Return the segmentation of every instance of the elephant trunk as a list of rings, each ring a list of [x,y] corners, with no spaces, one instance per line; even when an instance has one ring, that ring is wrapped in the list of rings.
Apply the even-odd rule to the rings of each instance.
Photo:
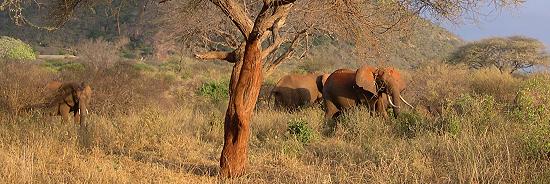
[[[397,85],[391,85],[390,88],[390,93],[388,96],[390,103],[392,106],[394,114],[394,117],[397,118],[400,113],[401,104],[401,100],[398,99],[401,99],[400,90],[396,87],[395,86]]]

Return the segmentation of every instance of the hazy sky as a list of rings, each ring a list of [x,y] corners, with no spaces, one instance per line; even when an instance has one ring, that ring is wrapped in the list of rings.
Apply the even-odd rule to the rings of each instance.
[[[550,0],[527,0],[522,6],[516,9],[502,9],[504,10],[494,12],[487,17],[481,19],[479,23],[466,22],[465,24],[459,25],[442,25],[452,32],[458,35],[467,41],[471,41],[494,36],[502,36],[521,35],[535,38],[541,40],[546,44],[547,48],[550,47]]]

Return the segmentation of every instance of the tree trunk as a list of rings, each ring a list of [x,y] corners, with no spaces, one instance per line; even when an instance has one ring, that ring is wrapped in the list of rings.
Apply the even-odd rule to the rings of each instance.
[[[262,79],[262,65],[260,43],[258,34],[252,33],[249,39],[247,40],[243,59],[238,61],[234,66],[230,83],[230,99],[224,123],[224,144],[220,160],[220,165],[221,169],[219,174],[223,177],[236,177],[243,174],[246,166],[248,142],[250,135],[250,121],[260,90]]]

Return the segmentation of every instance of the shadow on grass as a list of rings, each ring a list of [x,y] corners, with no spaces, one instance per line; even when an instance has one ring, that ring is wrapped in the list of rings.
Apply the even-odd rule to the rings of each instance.
[[[219,171],[219,166],[216,164],[194,163],[181,162],[173,160],[169,160],[164,158],[153,155],[150,155],[146,153],[134,153],[130,154],[125,151],[112,151],[111,154],[128,157],[136,161],[144,163],[150,163],[160,165],[165,168],[179,172],[190,173],[199,176],[208,176],[213,177],[218,175]]]

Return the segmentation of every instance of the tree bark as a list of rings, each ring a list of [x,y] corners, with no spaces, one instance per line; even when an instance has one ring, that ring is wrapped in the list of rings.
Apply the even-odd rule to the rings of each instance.
[[[287,15],[295,0],[285,1],[280,2],[276,1],[264,0],[264,4],[253,25],[244,12],[243,8],[231,0],[210,0],[215,4],[228,16],[241,31],[246,41],[244,45],[244,53],[242,57],[239,57],[240,53],[238,48],[234,58],[238,58],[233,68],[230,84],[230,98],[224,124],[224,144],[220,159],[220,171],[219,175],[223,177],[237,177],[243,174],[246,167],[248,143],[250,135],[250,120],[259,95],[261,84],[263,80],[262,71],[262,41],[268,28],[273,26],[276,21]],[[274,8],[272,16],[267,13],[270,8]],[[222,54],[216,56],[226,56]]]
[[[247,154],[248,142],[250,134],[250,121],[260,90],[262,79],[262,65],[260,43],[259,38],[257,33],[254,34],[249,38],[245,47],[244,57],[234,65],[230,83],[230,99],[224,123],[224,144],[220,160],[220,165],[221,169],[219,174],[223,177],[237,177],[243,174],[245,170],[247,159]]]

